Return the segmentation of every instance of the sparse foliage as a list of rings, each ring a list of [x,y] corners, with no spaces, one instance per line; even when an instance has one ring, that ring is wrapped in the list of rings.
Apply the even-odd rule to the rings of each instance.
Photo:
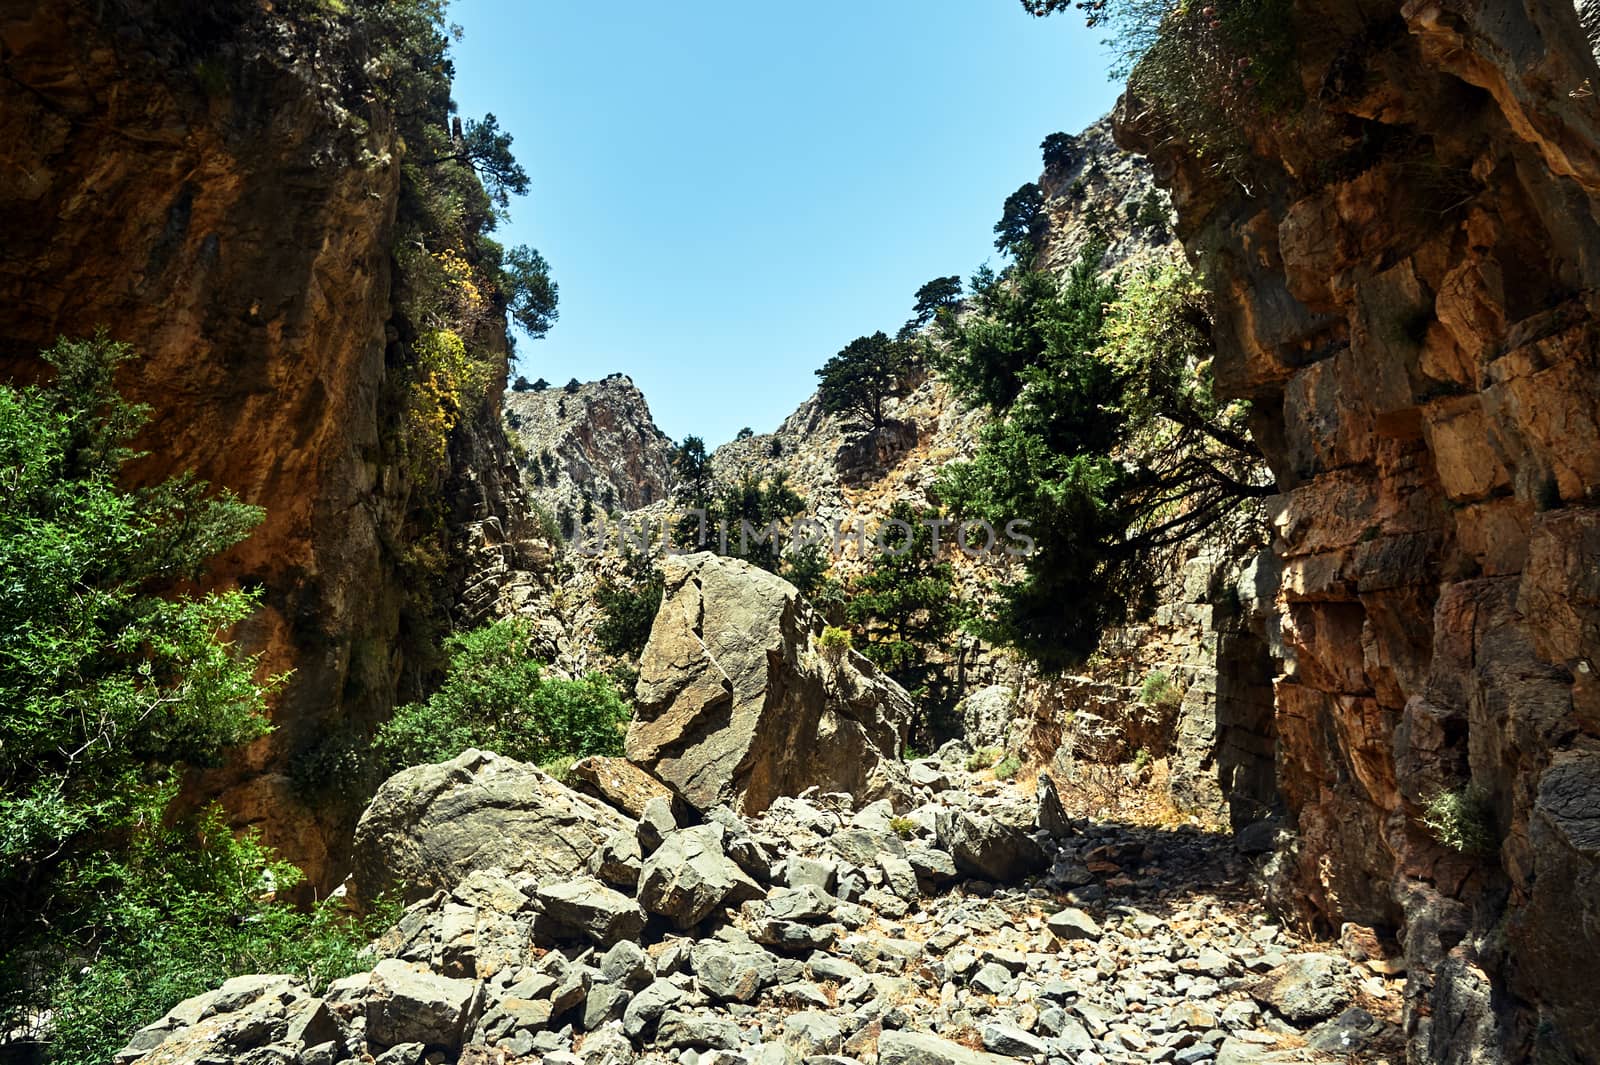
[[[1067,169],[1076,161],[1076,139],[1066,133],[1056,132],[1047,136],[1041,144],[1042,161],[1047,172],[1058,173]]]
[[[543,338],[559,317],[558,308],[559,288],[551,276],[549,264],[539,252],[526,246],[518,246],[507,253],[502,270],[502,288],[507,300],[508,309],[514,321],[534,339]]]
[[[912,316],[902,328],[898,337],[903,340],[913,336],[933,321],[940,312],[952,311],[959,305],[963,295],[963,281],[957,274],[932,280],[917,289]]]
[[[1439,843],[1455,851],[1466,854],[1483,854],[1492,852],[1498,844],[1493,806],[1487,794],[1478,786],[1470,784],[1457,790],[1441,790],[1428,800],[1424,808],[1422,823]]]
[[[619,580],[603,580],[596,590],[595,601],[603,616],[595,628],[595,636],[601,647],[612,654],[636,658],[644,649],[663,597],[664,581],[660,570],[644,555],[630,555],[625,562],[623,575]]]
[[[688,435],[678,444],[673,456],[673,463],[683,495],[692,505],[702,508],[707,505],[712,476],[710,460],[702,438],[695,435]]]

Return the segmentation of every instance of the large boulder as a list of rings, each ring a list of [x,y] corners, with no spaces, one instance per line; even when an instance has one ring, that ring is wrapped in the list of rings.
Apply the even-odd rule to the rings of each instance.
[[[659,797],[672,798],[672,793],[665,785],[625,759],[605,756],[591,756],[579,760],[570,767],[569,773],[573,789],[606,802],[634,818],[641,818],[646,805],[651,799]]]
[[[761,812],[778,796],[798,794],[811,786],[870,799],[902,794],[904,776],[897,759],[914,710],[910,696],[859,654],[824,655],[816,644],[823,624],[790,583],[745,562],[706,553],[664,559],[665,595],[640,663],[636,715],[627,737],[626,754],[701,811],[724,803],[745,814]]]
[[[461,1046],[466,1028],[473,1018],[478,1005],[478,985],[474,980],[448,978],[395,959],[384,959],[374,968],[371,981],[372,991],[367,1003],[366,1037],[370,1042],[384,1047],[410,1043],[453,1050]]]
[[[879,1065],[1012,1065],[1011,1059],[994,1054],[979,1052],[957,1043],[927,1033],[891,1030],[882,1032],[879,1042]]]
[[[414,767],[398,773],[383,784],[358,823],[351,851],[355,894],[366,902],[389,890],[409,904],[440,890],[452,890],[473,871],[500,868],[510,875],[567,878],[586,867],[592,854],[619,832],[632,832],[634,824],[606,805],[579,795],[529,764],[470,749],[449,762]]]
[[[995,684],[984,687],[967,696],[959,707],[967,743],[975,747],[1011,747],[1010,733],[1013,713],[1016,705],[1016,690],[1008,685]]]
[[[956,867],[966,874],[1002,883],[1014,883],[1047,867],[1048,860],[1042,848],[1029,836],[993,817],[956,811],[942,811],[937,820],[937,835],[940,845],[952,855]]]
[[[632,899],[590,877],[541,883],[533,894],[545,919],[544,930],[563,938],[586,938],[602,948],[638,938],[646,921],[643,913]]]

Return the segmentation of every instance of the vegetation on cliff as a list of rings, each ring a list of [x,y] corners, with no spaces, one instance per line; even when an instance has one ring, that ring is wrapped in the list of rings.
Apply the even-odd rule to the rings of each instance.
[[[962,607],[955,595],[953,568],[934,539],[940,518],[937,511],[920,509],[901,500],[892,506],[887,519],[892,528],[884,537],[884,550],[872,556],[865,573],[850,583],[844,594],[846,617],[862,638],[856,648],[908,690],[923,708],[940,702],[948,681],[934,660],[961,619]]]
[[[1130,101],[1160,113],[1174,138],[1190,145],[1198,158],[1244,182],[1251,179],[1250,151],[1245,135],[1256,116],[1286,114],[1299,103],[1303,93],[1294,66],[1295,30],[1291,0],[1212,0],[1208,3],[1175,3],[1170,0],[1021,0],[1025,9],[1039,18],[1076,7],[1084,14],[1088,27],[1107,30],[1113,80],[1126,80]]]
[[[1243,504],[1272,490],[1261,474],[1258,452],[1244,431],[1242,406],[1223,407],[1212,395],[1209,373],[1209,322],[1198,284],[1175,257],[1118,284],[1099,275],[1101,247],[1090,246],[1064,280],[1026,270],[977,279],[968,316],[944,321],[945,372],[969,401],[986,406],[994,414],[975,459],[947,467],[936,484],[939,498],[963,520],[982,519],[997,527],[1014,520],[1025,520],[1038,549],[1023,561],[1023,577],[1002,587],[1000,599],[974,625],[984,637],[1024,652],[1047,668],[1061,670],[1093,651],[1102,631],[1147,603],[1153,587],[1156,554],[1204,533],[1237,513]]]
[[[273,900],[300,877],[247,836],[235,838],[217,811],[173,806],[185,770],[214,765],[231,748],[267,733],[266,698],[276,681],[255,682],[256,660],[237,654],[221,635],[252,612],[257,596],[237,590],[198,594],[186,590],[218,552],[245,538],[262,513],[188,476],[138,490],[121,487],[120,476],[147,411],[123,400],[112,385],[116,367],[133,356],[126,346],[101,339],[60,342],[43,356],[57,371],[51,384],[0,390],[0,711],[0,1031],[27,1032],[49,1016],[52,1061],[103,1063],[131,1029],[228,976],[265,969],[301,971],[315,981],[343,975],[367,934],[326,909],[303,914]]]

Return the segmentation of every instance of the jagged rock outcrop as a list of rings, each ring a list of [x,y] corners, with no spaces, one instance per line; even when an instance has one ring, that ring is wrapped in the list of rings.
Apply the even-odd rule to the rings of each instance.
[[[647,401],[629,377],[619,373],[568,391],[564,387],[506,393],[504,404],[506,424],[524,449],[524,479],[532,497],[553,516],[579,515],[586,498],[601,516],[618,510],[631,511],[669,498],[673,482],[670,439],[655,425]]]
[[[1413,1061],[1590,1060],[1600,1057],[1600,1032],[1589,975],[1600,948],[1600,856],[1593,845],[1600,708],[1594,673],[1600,649],[1600,509],[1600,378],[1595,361],[1600,330],[1600,73],[1574,7],[1561,0],[1352,3],[1347,0],[1296,0],[1292,22],[1321,30],[1290,40],[1303,106],[1248,128],[1250,188],[1221,173],[1136,100],[1125,101],[1119,139],[1150,153],[1176,204],[1184,243],[1201,258],[1219,303],[1219,386],[1254,403],[1260,439],[1285,491],[1276,515],[1283,648],[1275,701],[1282,784],[1299,836],[1288,862],[1293,898],[1329,928],[1349,919],[1398,929],[1411,967],[1409,1023]],[[1487,807],[1461,806],[1493,840],[1485,854],[1453,852],[1421,823],[1430,799],[1473,787]]]
[[[869,798],[901,794],[898,759],[914,709],[909,695],[856,652],[828,655],[816,644],[823,624],[789,583],[741,560],[705,553],[664,559],[665,596],[640,662],[635,717],[625,741],[628,757],[669,785],[684,800],[702,811],[723,803],[747,813],[759,813],[780,796],[798,794],[812,787]]]
[[[0,212],[6,219],[0,274],[0,378],[32,379],[44,370],[36,354],[61,335],[87,336],[102,328],[143,355],[118,375],[123,391],[152,410],[132,479],[149,484],[186,470],[265,509],[265,523],[211,567],[215,583],[260,588],[262,608],[235,632],[242,651],[262,654],[262,674],[289,674],[273,705],[274,731],[197,786],[324,886],[337,874],[354,811],[304,802],[289,781],[290,762],[342,724],[359,730],[381,717],[420,680],[419,640],[465,586],[479,605],[496,601],[527,540],[509,448],[497,424],[497,388],[462,416],[449,441],[449,470],[418,478],[397,447],[391,257],[403,154],[392,118],[369,90],[360,69],[365,43],[346,20],[306,18],[258,4],[170,5],[131,0],[92,5],[48,0],[5,8],[0,25]],[[415,552],[434,542],[447,557],[423,580],[414,573]],[[499,570],[498,583],[483,584],[477,565]]]

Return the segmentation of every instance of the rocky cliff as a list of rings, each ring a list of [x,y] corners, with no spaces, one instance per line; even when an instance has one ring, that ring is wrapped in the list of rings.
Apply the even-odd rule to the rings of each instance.
[[[0,273],[0,376],[37,376],[37,352],[56,337],[105,330],[143,353],[118,383],[153,411],[136,477],[153,482],[185,469],[266,509],[266,523],[213,567],[214,582],[261,589],[262,609],[237,633],[243,650],[262,653],[265,673],[293,671],[274,708],[275,731],[201,786],[317,879],[336,871],[345,823],[336,803],[309,805],[289,781],[290,762],[342,727],[360,729],[420,687],[431,666],[426,650],[462,588],[477,584],[480,607],[499,593],[483,587],[477,566],[508,574],[526,538],[516,475],[496,412],[504,362],[504,318],[489,314],[470,340],[502,364],[481,399],[456,416],[437,467],[408,461],[402,441],[408,366],[396,327],[394,241],[404,149],[387,108],[362,72],[369,41],[350,18],[247,3],[86,5],[50,0],[0,12],[0,214],[6,218]]]
[[[580,515],[586,500],[602,514],[637,509],[668,498],[673,482],[670,440],[655,424],[645,397],[629,377],[619,373],[575,387],[508,392],[504,398],[505,422],[525,453],[522,476],[532,498],[556,518]]]
[[[1521,3],[1295,1],[1289,43],[1298,104],[1249,126],[1247,180],[1221,170],[1158,109],[1125,99],[1118,138],[1149,153],[1176,203],[1181,237],[1208,273],[1221,319],[1218,382],[1256,405],[1258,434],[1285,489],[1273,527],[1284,570],[1277,598],[1283,626],[1275,710],[1282,784],[1299,835],[1287,881],[1304,912],[1328,929],[1353,920],[1395,929],[1411,963],[1408,1022],[1414,1061],[1596,1060],[1600,1038],[1590,975],[1600,947],[1600,707],[1596,693],[1600,556],[1600,388],[1596,371],[1600,273],[1600,74],[1573,5],[1556,0]]]

